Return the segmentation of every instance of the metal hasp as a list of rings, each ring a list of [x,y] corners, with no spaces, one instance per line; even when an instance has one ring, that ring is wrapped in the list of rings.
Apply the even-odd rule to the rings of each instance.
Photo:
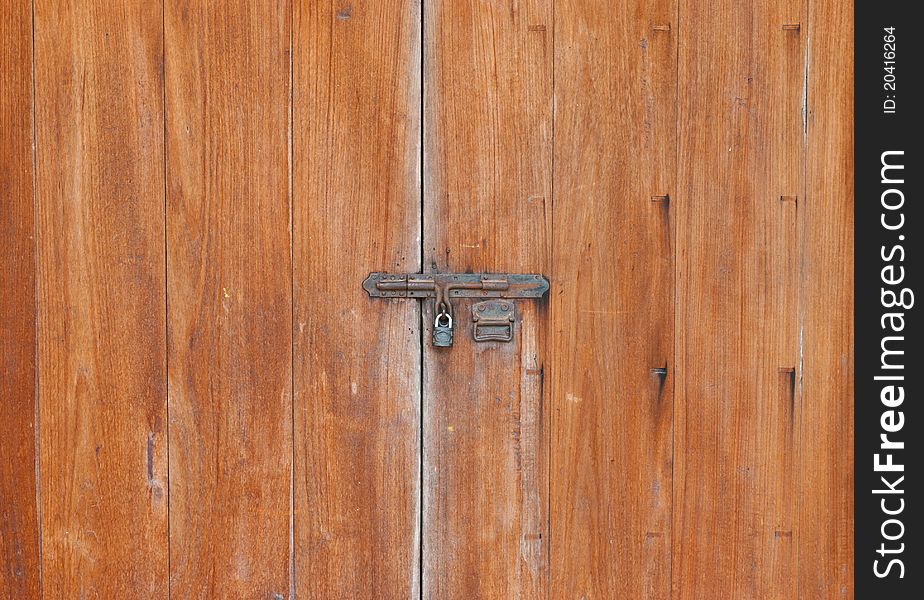
[[[412,273],[398,274],[373,272],[362,283],[370,297],[423,299],[434,298],[436,315],[433,331],[433,345],[439,347],[452,346],[452,327],[453,319],[452,298],[474,298],[495,299],[540,298],[549,290],[549,282],[544,276],[533,274],[467,274],[450,273],[416,274]],[[476,341],[510,341],[513,336],[513,325],[516,315],[512,302],[482,302],[473,306],[473,319],[474,337]]]
[[[508,342],[512,340],[516,315],[513,302],[505,300],[486,300],[472,305],[473,336],[476,341],[497,341]]]

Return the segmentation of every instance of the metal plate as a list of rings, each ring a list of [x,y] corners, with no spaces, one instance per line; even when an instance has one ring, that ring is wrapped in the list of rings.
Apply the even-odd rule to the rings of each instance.
[[[511,341],[513,337],[516,314],[514,302],[507,300],[488,300],[476,303],[472,307],[473,335],[476,342],[496,341],[507,342]]]
[[[363,281],[363,287],[371,297],[436,298],[438,287],[445,288],[448,298],[540,298],[549,290],[549,282],[544,276],[536,274],[492,274],[488,273],[464,274],[396,274],[380,272],[373,272]]]

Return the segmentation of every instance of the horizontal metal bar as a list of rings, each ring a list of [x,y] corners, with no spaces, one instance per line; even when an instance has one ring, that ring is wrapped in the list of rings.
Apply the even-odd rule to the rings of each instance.
[[[396,274],[380,272],[373,272],[364,280],[363,287],[371,297],[394,298],[436,298],[438,288],[444,289],[449,298],[469,297],[486,298],[540,298],[549,290],[549,283],[544,276],[535,274],[445,273],[423,274],[412,273]]]

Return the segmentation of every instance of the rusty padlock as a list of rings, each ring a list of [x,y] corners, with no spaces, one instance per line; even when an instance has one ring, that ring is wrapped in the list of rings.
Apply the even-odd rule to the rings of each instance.
[[[452,316],[443,309],[434,319],[434,325],[432,335],[432,344],[436,347],[451,347],[453,343],[453,323]]]

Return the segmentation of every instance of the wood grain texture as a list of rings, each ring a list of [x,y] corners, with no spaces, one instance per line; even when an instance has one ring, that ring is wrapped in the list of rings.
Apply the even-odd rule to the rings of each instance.
[[[35,2],[36,203],[38,248],[38,391],[40,406],[42,557],[42,585],[44,598],[167,598],[167,514],[164,214],[162,73],[162,13],[160,3],[138,0],[74,2]]]
[[[6,257],[0,264],[0,598],[15,598],[541,598],[633,599],[853,598],[853,10],[834,0],[627,0],[616,7],[603,0],[274,0],[268,1],[17,0],[0,6],[0,228]],[[373,271],[545,273],[553,283],[548,300],[520,300],[513,342],[473,342],[470,300],[454,300],[455,346],[432,348],[433,303],[367,298],[359,283]]]
[[[584,0],[556,4],[555,53],[555,187],[552,316],[553,357],[551,473],[552,598],[669,598],[671,541],[671,440],[673,385],[673,196],[676,144],[676,3],[670,0],[628,2],[616,10],[605,0]]]
[[[805,58],[803,37],[804,1],[795,0],[749,3],[726,0],[708,4],[682,1],[679,60],[680,122],[678,189],[676,207],[678,252],[677,267],[678,361],[675,436],[673,575],[673,598],[793,598],[796,592],[799,529],[797,509],[801,392],[799,282],[803,176],[803,113]]]
[[[169,0],[166,7],[167,252],[170,443],[170,521],[171,595],[176,598],[287,598],[290,588],[290,535],[292,440],[291,367],[292,355],[289,179],[290,3],[285,0],[270,2],[201,2]]]
[[[372,0],[352,1],[296,1],[293,62],[293,170],[295,394],[295,587],[297,598],[415,598],[419,596],[420,362],[419,306],[416,301],[369,299],[360,284],[370,271],[418,272],[420,265],[419,139],[420,135],[420,2],[413,0],[385,3]]]
[[[853,320],[854,300],[853,257],[854,243],[854,86],[853,3],[828,0],[810,1],[807,32],[811,60],[807,74],[806,201],[804,205],[803,269],[801,282],[804,301],[804,349],[801,448],[801,484],[798,597],[806,599],[854,598],[854,337]]]
[[[551,200],[552,5],[548,0],[531,0],[517,3],[431,1],[424,6],[424,262],[426,271],[484,271],[546,273],[549,267]],[[432,303],[424,303],[424,444],[423,595],[427,598],[545,598],[548,593],[548,422],[543,382],[546,365],[547,300],[517,302],[519,314],[515,342],[474,343],[471,336],[471,301],[455,301],[455,347],[446,351],[431,347]]]
[[[0,264],[0,598],[12,600],[39,597],[39,527],[37,507],[36,447],[36,350],[35,253],[33,183],[32,54],[32,18],[30,1],[16,1],[0,5],[0,123],[0,236],[3,260]]]

